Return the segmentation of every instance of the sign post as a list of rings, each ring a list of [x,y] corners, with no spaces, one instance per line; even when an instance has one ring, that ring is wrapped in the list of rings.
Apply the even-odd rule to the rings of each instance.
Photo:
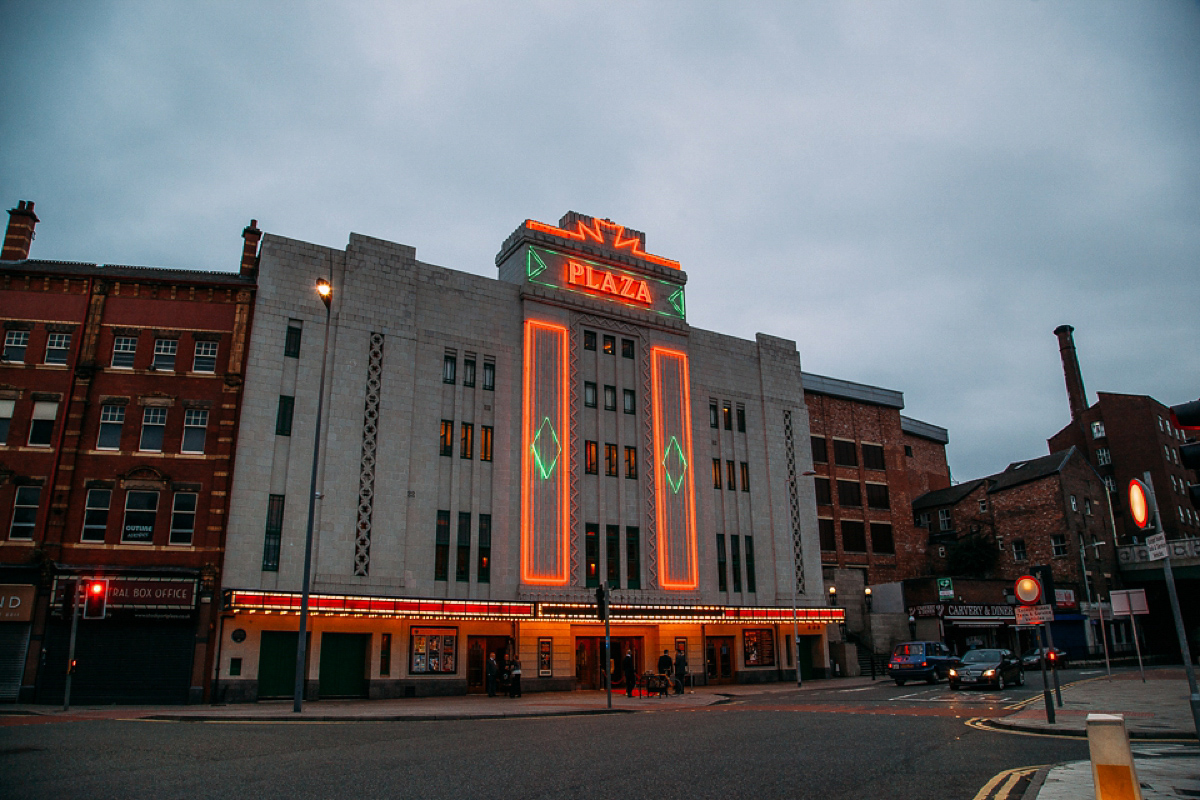
[[[1129,616],[1140,670],[1143,682],[1145,683],[1145,676],[1137,630],[1136,621],[1134,615],[1148,615],[1149,613],[1144,589],[1136,589],[1134,590],[1114,590],[1110,592],[1110,599],[1114,618],[1122,613]]]
[[[939,600],[954,600],[954,592],[951,578],[936,578]]]
[[[1041,604],[1043,592],[1041,581],[1030,575],[1024,575],[1016,581],[1014,592],[1016,597],[1022,605],[1015,608],[1018,623],[1028,620],[1027,624],[1037,624],[1039,645],[1042,649],[1042,655],[1039,659],[1047,721],[1050,724],[1055,724],[1055,710],[1046,676],[1046,663],[1042,619],[1049,611],[1049,619],[1053,620],[1053,607]]]

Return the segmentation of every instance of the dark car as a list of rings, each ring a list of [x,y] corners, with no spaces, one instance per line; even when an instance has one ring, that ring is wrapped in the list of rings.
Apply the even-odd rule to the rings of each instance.
[[[951,668],[948,673],[948,681],[951,689],[956,690],[961,686],[973,685],[992,686],[1001,691],[1008,685],[1025,685],[1024,671],[1021,662],[1014,653],[1005,649],[975,649],[963,655],[958,666]]]
[[[924,680],[929,683],[934,683],[948,674],[950,668],[959,662],[944,643],[929,641],[912,641],[898,644],[895,648],[887,667],[888,673],[898,686],[903,686],[908,680]]]
[[[1067,652],[1057,648],[1045,648],[1046,651],[1049,655],[1046,665],[1047,669],[1054,668],[1061,669],[1066,668],[1068,661]],[[1025,652],[1021,658],[1022,664],[1025,668],[1032,669],[1040,669],[1039,661],[1044,648],[1034,648]]]

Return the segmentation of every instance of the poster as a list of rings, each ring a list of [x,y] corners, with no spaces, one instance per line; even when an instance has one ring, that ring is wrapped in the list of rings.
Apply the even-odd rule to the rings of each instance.
[[[750,629],[743,631],[744,647],[744,662],[747,667],[775,666],[774,633],[772,629]]]
[[[540,638],[538,641],[538,673],[539,677],[552,677],[552,638]]]
[[[411,674],[443,674],[456,672],[457,629],[451,628],[414,628],[410,632],[412,658]]]

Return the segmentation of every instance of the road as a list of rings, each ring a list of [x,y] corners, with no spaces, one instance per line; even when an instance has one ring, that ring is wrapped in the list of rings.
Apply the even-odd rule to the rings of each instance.
[[[102,797],[190,798],[223,797],[351,798],[365,797],[442,798],[651,798],[666,800],[794,798],[864,800],[972,800],[989,779],[1005,770],[1087,758],[1086,741],[1016,735],[976,729],[966,724],[969,718],[1003,713],[1006,706],[1041,694],[1039,676],[1031,675],[1027,686],[1002,692],[951,692],[945,684],[896,686],[885,681],[849,690],[835,688],[803,691],[734,686],[728,703],[689,710],[672,710],[665,702],[656,713],[492,720],[335,723],[198,723],[98,720],[0,727],[0,796],[25,798]],[[1068,670],[1064,682],[1080,675]]]

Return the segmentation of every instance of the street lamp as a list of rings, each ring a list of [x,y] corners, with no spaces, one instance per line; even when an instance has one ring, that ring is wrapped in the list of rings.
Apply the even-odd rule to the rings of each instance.
[[[302,597],[297,646],[294,689],[294,713],[300,713],[302,709],[305,675],[305,659],[307,639],[307,627],[310,587],[312,550],[321,430],[325,376],[328,351],[332,293],[331,281],[321,277],[316,283],[315,289],[326,309],[324,340],[318,389],[318,398],[313,448],[302,582]],[[332,279],[332,263],[329,270]]]
[[[873,604],[873,597],[872,588],[868,586],[864,588],[864,594],[866,609],[868,613],[871,612]]]
[[[837,604],[837,590],[836,586],[830,586],[828,590],[829,605],[835,607]]]
[[[798,627],[797,590],[800,578],[798,571],[800,566],[799,557],[799,549],[800,545],[798,541],[795,547],[793,568],[792,591],[793,633],[793,644],[795,660],[796,678],[798,687],[802,686],[802,679],[800,659],[800,649],[798,635]],[[800,473],[799,477],[808,477],[816,475],[815,471],[807,470]],[[791,477],[788,482],[795,488],[796,477]],[[797,520],[797,528],[800,522]]]

